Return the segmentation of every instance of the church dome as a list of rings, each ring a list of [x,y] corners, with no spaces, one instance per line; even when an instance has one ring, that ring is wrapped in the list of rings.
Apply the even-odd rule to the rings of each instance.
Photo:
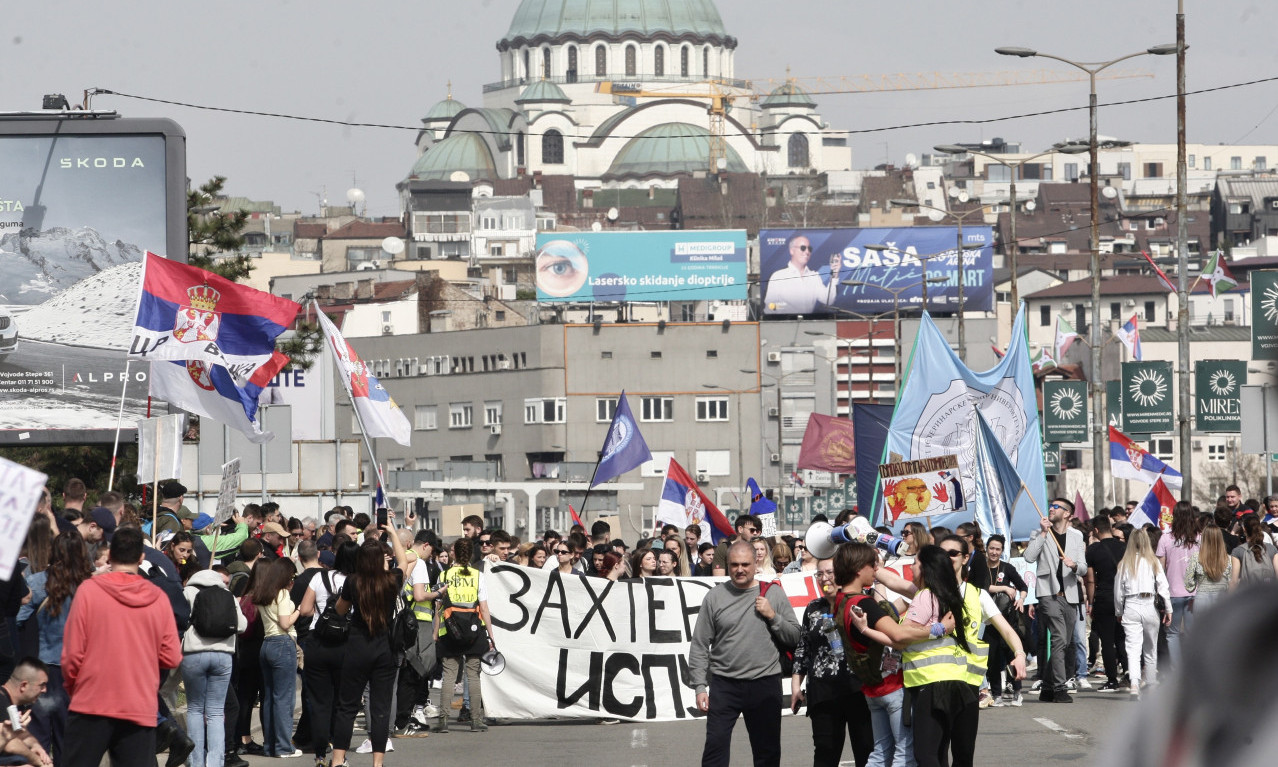
[[[534,103],[560,103],[567,104],[572,102],[559,86],[548,80],[538,80],[526,88],[516,102],[517,104]]]
[[[720,14],[713,0],[522,0],[499,47],[516,47],[576,39],[634,37],[648,39],[660,37],[686,39],[699,42],[728,43],[735,48],[735,41],[726,34]]]
[[[491,152],[483,139],[473,133],[457,133],[431,146],[416,162],[409,174],[409,179],[420,180],[449,181],[455,171],[464,171],[472,180],[497,178],[494,161]]]
[[[786,82],[772,91],[768,97],[760,104],[763,109],[783,108],[798,108],[815,109],[817,105],[810,95],[801,87],[793,82]]]
[[[645,130],[628,142],[616,156],[605,177],[685,174],[709,170],[710,136],[708,129],[684,123],[665,123]],[[725,145],[728,164],[725,171],[733,173],[749,173],[748,169],[738,153],[729,145]]]
[[[450,95],[449,97],[436,103],[429,111],[423,121],[428,122],[440,120],[450,120],[458,114],[466,109],[465,105],[459,101],[454,99]]]

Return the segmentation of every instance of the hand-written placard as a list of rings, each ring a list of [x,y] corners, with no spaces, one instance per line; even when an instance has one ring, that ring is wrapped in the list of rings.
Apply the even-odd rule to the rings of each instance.
[[[239,487],[240,473],[240,458],[235,457],[223,465],[216,514],[216,523],[220,525],[230,519],[234,512],[235,502]]]
[[[34,513],[47,480],[46,475],[0,457],[0,580],[8,580],[12,575]]]

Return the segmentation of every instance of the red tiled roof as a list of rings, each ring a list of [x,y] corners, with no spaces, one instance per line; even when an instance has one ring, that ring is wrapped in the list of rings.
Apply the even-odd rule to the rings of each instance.
[[[296,222],[294,225],[294,239],[302,239],[306,238],[313,239],[321,237],[326,233],[327,229],[326,225],[322,223],[308,223]]]
[[[399,222],[389,223],[375,223],[356,220],[349,223],[330,233],[323,235],[323,239],[379,239],[392,236],[401,238],[407,236],[404,227]]]

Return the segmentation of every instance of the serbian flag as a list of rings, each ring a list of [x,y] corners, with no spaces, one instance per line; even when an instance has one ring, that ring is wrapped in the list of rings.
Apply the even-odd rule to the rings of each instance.
[[[1178,289],[1161,269],[1157,265],[1146,251],[1140,251],[1166,289],[1172,292],[1177,292]]]
[[[569,508],[571,520],[574,525],[578,525],[584,527],[584,524],[580,516],[573,506],[570,503],[568,507]]]
[[[1119,341],[1126,347],[1133,358],[1138,361],[1142,360],[1142,353],[1139,332],[1138,316],[1134,314],[1131,319],[1115,332]]]
[[[1115,479],[1130,479],[1152,484],[1162,478],[1170,489],[1179,490],[1183,482],[1183,476],[1164,462],[1151,454],[1125,434],[1110,425],[1109,432],[1111,471]]]
[[[682,529],[697,523],[702,529],[702,540],[717,543],[736,534],[733,527],[726,517],[699,488],[696,483],[676,460],[671,457],[656,515],[657,525],[672,524]]]
[[[1140,505],[1135,508],[1129,517],[1128,522],[1138,528],[1146,524],[1154,524],[1165,532],[1170,530],[1172,514],[1176,501],[1163,479],[1159,478],[1153,485]]]
[[[301,308],[297,303],[231,281],[210,272],[146,252],[134,329],[128,356],[152,360],[186,360],[224,367],[233,379],[241,384],[272,359],[276,339],[294,320]]]
[[[851,420],[813,413],[809,417],[796,466],[800,469],[807,469],[841,473],[854,473],[856,464],[854,428]]]
[[[157,362],[151,366],[150,381],[150,395],[188,412],[220,422],[241,432],[253,443],[264,443],[275,437],[272,433],[263,431],[256,417],[260,393],[288,363],[290,358],[276,351],[268,363],[258,368],[242,386],[233,381],[229,372],[223,367],[196,361],[175,361]]]
[[[355,409],[367,437],[388,437],[406,447],[410,446],[411,425],[402,411],[355,351],[323,312],[316,303],[316,314],[327,341],[333,350],[342,382]]]

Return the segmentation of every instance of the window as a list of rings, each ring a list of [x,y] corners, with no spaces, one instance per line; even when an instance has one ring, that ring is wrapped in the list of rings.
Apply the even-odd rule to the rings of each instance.
[[[531,76],[530,65],[530,54],[528,50],[523,51],[523,65],[524,71],[522,80],[526,81]]]
[[[1212,170],[1212,158],[1209,156],[1204,157],[1203,169],[1208,171]]]
[[[382,322],[390,322],[392,318],[392,312],[388,311],[381,312]]]
[[[689,61],[689,49],[687,46],[683,46],[680,53],[681,61],[681,77],[685,78],[689,77],[689,70],[690,66]]]
[[[603,423],[610,423],[614,417],[618,402],[618,398],[610,398],[602,397],[596,399],[596,422]]]
[[[516,159],[517,165],[521,167],[525,165],[525,134],[521,131],[516,134]]]
[[[437,430],[437,406],[417,406],[414,410],[414,425],[416,430]]]
[[[1150,162],[1144,164],[1144,178],[1161,178],[1163,173],[1163,163],[1156,163]]]
[[[703,76],[708,78],[710,75],[710,68],[709,59],[710,49],[707,45],[703,50],[703,68],[702,72]]]
[[[564,163],[564,141],[562,133],[552,129],[547,131],[542,138],[542,163],[548,165],[559,165]]]
[[[1235,306],[1233,298],[1226,298],[1223,300],[1224,316],[1224,321],[1227,323],[1233,323],[1235,320]]]
[[[717,350],[706,350],[706,359],[714,359],[718,358],[718,354]]]
[[[1144,304],[1144,321],[1147,323],[1153,323],[1155,320],[1155,301],[1146,301]]]
[[[673,397],[642,397],[641,421],[649,422],[664,422],[673,421]]]
[[[1174,448],[1174,438],[1169,437],[1163,438],[1163,437],[1151,439],[1149,443],[1149,452],[1161,460],[1166,461],[1171,461],[1175,459]]]
[[[650,351],[650,359],[662,359],[663,355],[663,351]]]
[[[666,476],[670,460],[674,457],[673,451],[663,451],[651,450],[652,459],[640,466],[641,477],[662,477]]]
[[[549,48],[542,48],[542,71],[540,74],[542,78],[549,78],[551,75],[551,52]]]
[[[1224,443],[1209,443],[1207,446],[1207,460],[1214,462],[1223,462],[1227,459],[1226,446]]]
[[[536,399],[525,399],[525,424],[548,423],[565,423],[566,398],[538,398]]]
[[[731,472],[731,452],[727,450],[697,450],[695,458],[696,474],[704,474],[708,476],[729,476]]]
[[[627,45],[624,54],[624,59],[625,75],[628,77],[635,77],[637,74],[637,48],[633,45]]]
[[[654,50],[654,75],[657,77],[663,77],[665,73],[665,47],[661,45],[657,45]]]
[[[1232,156],[1230,159],[1230,170],[1242,170],[1242,158],[1239,156]]]
[[[696,420],[705,422],[729,420],[729,402],[727,396],[702,396],[696,398]]]
[[[807,136],[801,133],[796,133],[791,135],[788,142],[788,166],[792,168],[806,168],[810,166],[809,157],[809,144]]]
[[[568,66],[566,74],[566,79],[568,83],[573,83],[577,82],[578,70],[578,53],[576,45],[568,47]]]
[[[1190,168],[1196,168],[1196,155],[1191,154],[1187,156],[1187,166]]]
[[[469,403],[451,403],[449,407],[450,421],[450,429],[469,428],[473,425],[473,405]]]
[[[1116,320],[1121,319],[1121,302],[1112,302],[1110,305],[1110,320]]]
[[[1072,182],[1079,180],[1079,167],[1078,163],[1064,163],[1064,170],[1065,180]]]
[[[595,73],[596,77],[603,77],[607,75],[607,53],[605,45],[598,45],[595,49]]]
[[[1267,168],[1267,158],[1264,156],[1256,156],[1253,161],[1253,169],[1262,171]]]
[[[1118,174],[1125,180],[1131,180],[1131,163],[1127,162],[1120,162],[1118,165]]]
[[[484,404],[484,414],[485,412],[484,422],[485,426],[498,425],[502,423],[503,413],[503,403],[500,401],[486,401]]]
[[[1051,327],[1051,309],[1050,305],[1044,305],[1040,307],[1040,326],[1045,327]]]

